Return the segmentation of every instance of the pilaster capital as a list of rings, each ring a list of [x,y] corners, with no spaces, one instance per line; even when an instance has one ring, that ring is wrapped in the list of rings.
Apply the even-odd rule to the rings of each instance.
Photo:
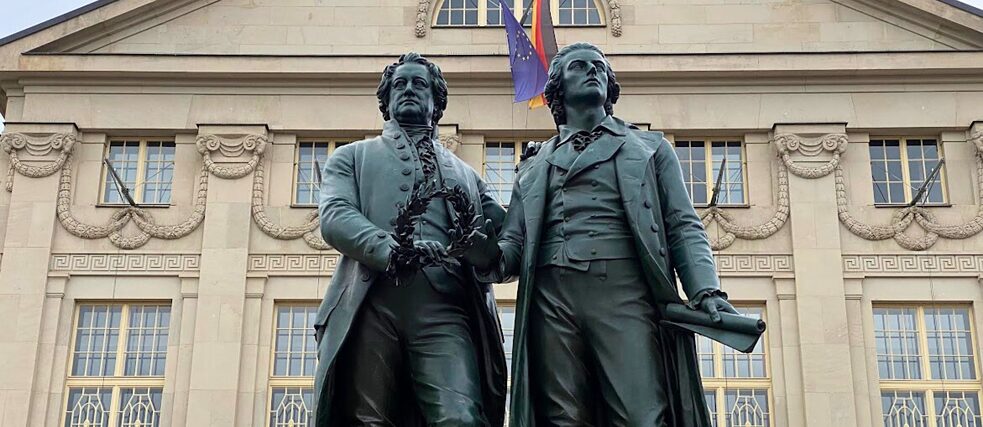
[[[10,167],[7,174],[6,187],[8,192],[13,190],[13,179],[15,171],[21,175],[33,178],[37,178],[49,176],[61,170],[69,159],[79,139],[78,129],[74,123],[43,123],[9,122],[0,136],[0,147],[10,158]]]
[[[838,165],[840,157],[846,149],[848,141],[844,122],[820,124],[776,124],[773,128],[773,141],[781,158],[791,173],[802,178],[813,179],[823,177],[830,174]]]
[[[200,124],[196,143],[198,151],[202,156],[205,167],[211,174],[224,179],[236,179],[244,177],[255,170],[271,138],[267,125],[226,125]]]

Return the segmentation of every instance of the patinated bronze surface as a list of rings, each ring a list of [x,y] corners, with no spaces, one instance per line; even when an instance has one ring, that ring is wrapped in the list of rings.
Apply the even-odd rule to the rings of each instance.
[[[412,52],[385,69],[377,94],[386,123],[382,136],[339,147],[323,166],[319,208],[322,235],[327,242],[343,254],[324,297],[315,324],[319,360],[315,383],[316,426],[500,426],[504,423],[506,370],[494,298],[489,284],[476,282],[470,255],[457,259],[447,250],[469,240],[473,225],[483,225],[488,236],[500,229],[505,214],[475,171],[437,142],[436,126],[447,104],[447,86],[437,66]],[[408,207],[413,193],[430,201]],[[443,193],[420,195],[420,188]]]
[[[721,291],[706,233],[687,195],[678,159],[662,132],[642,131],[612,114],[621,89],[602,51],[590,44],[575,44],[562,49],[551,63],[546,96],[560,134],[542,144],[539,153],[520,164],[505,227],[497,239],[491,232],[476,236],[470,254],[497,261],[480,265],[480,279],[494,283],[519,278],[513,358],[510,426],[516,427],[542,426],[629,426],[706,427],[712,424],[705,403],[692,331],[684,327],[691,318],[667,318],[667,308],[683,307],[675,285],[677,277],[689,301],[684,313],[705,321],[700,332],[717,339],[729,337],[732,318],[744,323]]]

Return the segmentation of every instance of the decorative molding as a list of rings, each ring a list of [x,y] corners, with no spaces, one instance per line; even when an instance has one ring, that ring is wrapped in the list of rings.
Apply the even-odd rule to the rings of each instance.
[[[334,253],[330,254],[260,254],[250,255],[248,259],[248,272],[291,273],[309,275],[310,273],[333,274],[340,258],[339,254]]]
[[[902,254],[880,255],[846,254],[842,256],[844,274],[852,276],[920,276],[931,275],[977,277],[983,272],[983,255],[973,254]]]
[[[436,12],[435,6],[437,0],[418,0],[415,26],[414,33],[418,38],[424,38],[427,34],[427,29],[431,26],[430,23],[433,22],[431,11]],[[623,32],[622,27],[622,19],[621,8],[619,0],[604,0],[608,7],[609,11],[609,23],[611,34],[615,37],[621,37]],[[434,6],[433,10],[431,6]]]
[[[763,276],[790,275],[794,274],[793,256],[790,254],[715,254],[714,257],[718,272],[722,276]]]
[[[835,166],[835,174],[836,196],[839,220],[851,233],[866,240],[877,241],[892,238],[903,248],[916,251],[930,249],[940,237],[948,239],[965,239],[978,235],[983,229],[983,132],[976,133],[969,139],[975,146],[978,209],[976,215],[970,220],[961,224],[940,224],[935,216],[929,209],[919,206],[906,207],[896,210],[889,225],[868,225],[856,219],[850,214],[846,191],[846,183],[842,168],[839,165]],[[905,232],[915,221],[926,233],[921,237],[913,237]]]
[[[718,206],[707,208],[699,214],[705,228],[707,228],[715,221],[724,232],[722,237],[708,237],[713,250],[722,250],[731,246],[737,238],[748,240],[760,240],[765,239],[773,235],[784,226],[788,219],[790,210],[789,199],[788,172],[786,165],[779,163],[777,180],[778,196],[778,207],[770,219],[760,225],[744,225],[736,223],[730,213]]]
[[[439,137],[439,142],[448,150],[454,154],[460,146],[462,141],[460,135],[456,134],[440,134]]]
[[[263,233],[275,239],[282,240],[291,240],[303,238],[306,244],[314,249],[321,250],[332,249],[322,238],[319,232],[320,228],[319,215],[316,209],[310,210],[306,216],[304,224],[293,226],[282,226],[274,223],[266,214],[264,197],[265,189],[265,167],[261,162],[256,168],[254,175],[251,205],[251,211],[254,222]]]
[[[198,271],[200,267],[200,254],[145,254],[119,253],[115,254],[103,253],[84,254],[74,253],[72,254],[52,254],[50,261],[50,270],[57,272],[68,272],[74,274],[86,274],[107,273],[140,275],[147,274]]]
[[[832,133],[814,137],[807,137],[795,134],[783,133],[775,136],[774,141],[782,161],[789,171],[795,175],[804,178],[813,179],[829,175],[839,164],[841,155],[846,149],[848,140],[846,135],[841,133]],[[816,157],[825,151],[832,152],[832,159],[818,167],[807,167],[796,164],[791,158],[791,154],[795,152],[807,157]]]
[[[135,249],[143,246],[152,238],[174,240],[190,235],[203,221],[206,207],[208,172],[205,168],[199,173],[198,188],[192,213],[182,222],[170,225],[158,225],[150,210],[138,207],[124,207],[117,210],[104,225],[94,225],[83,223],[71,212],[72,198],[71,162],[69,160],[61,172],[56,207],[58,220],[69,233],[82,239],[98,239],[108,237],[113,245],[122,249]],[[136,234],[127,236],[121,231],[131,220],[139,230]]]
[[[225,179],[236,179],[244,177],[256,168],[268,143],[267,135],[251,134],[225,135],[211,134],[202,134],[197,137],[196,143],[198,151],[202,156],[205,168],[217,177]],[[237,162],[229,164],[220,164],[213,161],[212,156],[216,152],[227,158],[237,158],[248,152],[251,156],[245,163]]]
[[[10,167],[7,174],[6,190],[10,192],[13,188],[14,171],[28,177],[35,178],[50,176],[62,169],[70,157],[77,142],[76,133],[49,133],[43,134],[11,132],[7,132],[0,135],[0,148],[10,156]],[[53,151],[59,151],[56,159],[30,159],[48,161],[42,166],[37,166],[25,163],[20,157],[20,151],[26,151],[29,156],[39,158],[49,155]]]

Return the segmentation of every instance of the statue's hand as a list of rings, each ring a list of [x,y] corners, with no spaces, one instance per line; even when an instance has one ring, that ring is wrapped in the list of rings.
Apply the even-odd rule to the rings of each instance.
[[[428,240],[414,241],[414,246],[415,250],[423,255],[428,264],[432,264],[449,257],[448,253],[444,245],[436,241]]]
[[[717,322],[721,321],[720,311],[737,315],[739,314],[735,308],[722,296],[718,294],[705,296],[700,304],[700,308],[705,312],[710,315],[712,321]]]
[[[481,230],[474,230],[467,238],[469,245],[461,256],[463,259],[473,266],[482,269],[489,267],[499,258],[500,250],[498,243],[497,233],[491,220],[486,220],[484,226]]]

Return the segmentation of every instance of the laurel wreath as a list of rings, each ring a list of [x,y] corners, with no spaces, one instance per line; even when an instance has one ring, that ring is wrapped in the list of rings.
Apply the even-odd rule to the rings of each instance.
[[[387,269],[387,274],[396,281],[397,287],[423,267],[434,266],[443,266],[448,267],[461,265],[456,258],[462,255],[471,245],[469,238],[473,232],[480,230],[476,207],[464,189],[458,185],[453,187],[439,186],[435,180],[422,184],[416,183],[407,201],[399,206],[392,236],[396,242]],[[416,228],[421,216],[425,213],[431,202],[436,199],[443,199],[450,204],[456,215],[452,215],[450,234],[452,239],[447,248],[448,256],[435,258],[415,247]]]

